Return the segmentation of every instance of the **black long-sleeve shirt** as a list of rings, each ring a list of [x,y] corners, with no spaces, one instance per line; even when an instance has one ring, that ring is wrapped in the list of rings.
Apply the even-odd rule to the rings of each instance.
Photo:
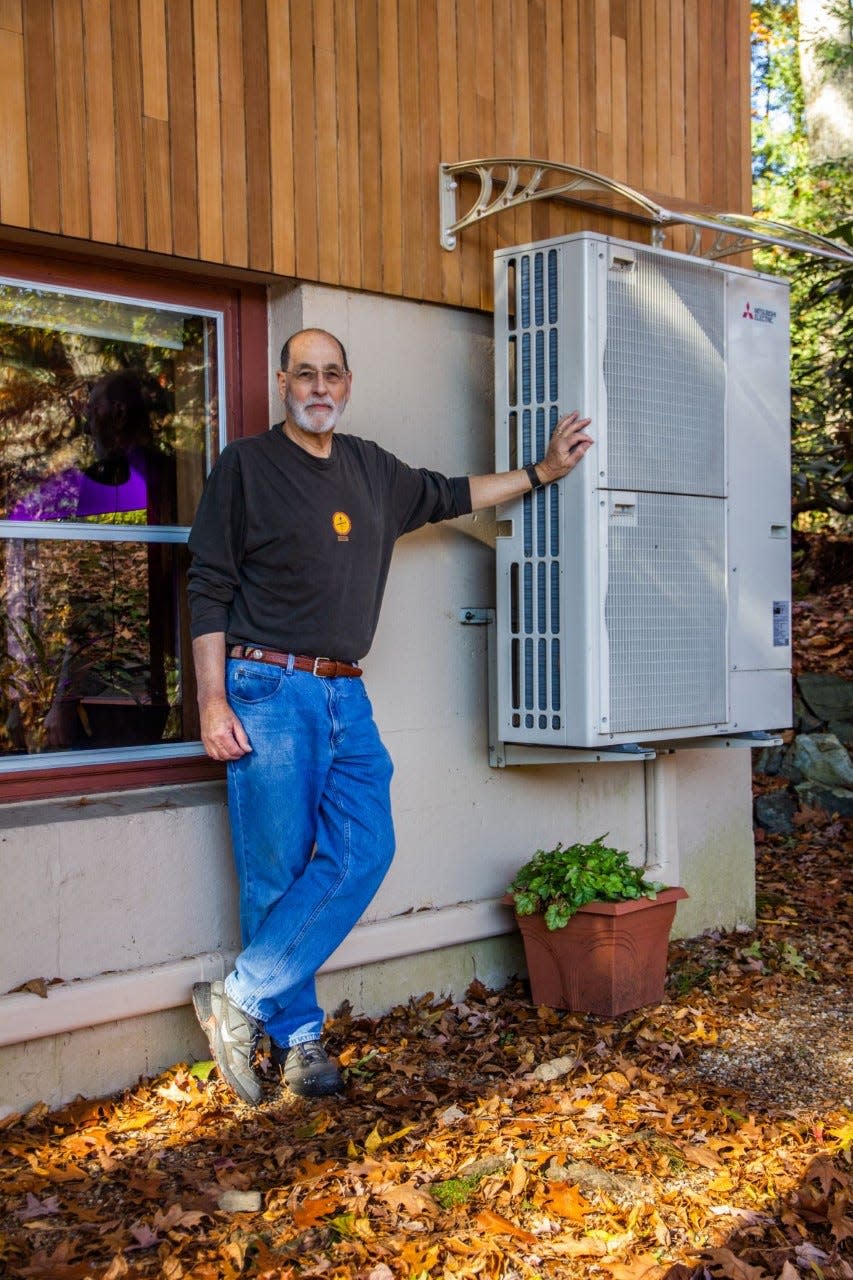
[[[376,444],[351,435],[334,435],[329,459],[317,458],[289,440],[279,423],[264,434],[228,444],[208,479],[190,536],[189,594],[192,637],[224,631],[227,644],[252,643],[284,651],[358,662],[370,648],[376,627],[394,544],[398,536],[421,526],[471,512],[470,486],[467,477],[449,478],[427,469],[412,469]]]

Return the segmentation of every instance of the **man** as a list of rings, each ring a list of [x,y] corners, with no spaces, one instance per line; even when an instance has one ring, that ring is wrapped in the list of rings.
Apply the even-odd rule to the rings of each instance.
[[[395,539],[420,526],[502,503],[568,474],[592,444],[576,411],[557,423],[543,461],[510,473],[451,479],[425,469],[413,470],[372,442],[335,432],[350,397],[352,377],[342,343],[324,330],[308,329],[295,334],[284,346],[277,378],[286,418],[263,435],[234,442],[224,450],[206,485],[189,543],[193,557],[189,586],[202,741],[210,757],[227,762],[230,823],[239,882],[243,949],[227,979],[193,986],[193,1004],[223,1078],[242,1100],[255,1105],[263,1093],[251,1059],[259,1031],[269,1034],[273,1061],[296,1094],[316,1096],[340,1091],[343,1080],[319,1041],[324,1018],[315,998],[315,973],[351,930],[377,891],[395,850],[390,804],[391,761],[379,737],[357,664],[372,643]]]

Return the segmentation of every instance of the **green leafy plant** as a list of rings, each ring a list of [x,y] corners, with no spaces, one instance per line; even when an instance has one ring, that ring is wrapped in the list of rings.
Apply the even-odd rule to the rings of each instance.
[[[548,930],[561,929],[580,908],[595,900],[611,902],[655,897],[665,885],[645,879],[644,869],[630,864],[628,853],[605,845],[606,833],[587,843],[576,843],[566,848],[560,843],[550,850],[540,850],[522,867],[509,887],[517,915],[542,913]]]

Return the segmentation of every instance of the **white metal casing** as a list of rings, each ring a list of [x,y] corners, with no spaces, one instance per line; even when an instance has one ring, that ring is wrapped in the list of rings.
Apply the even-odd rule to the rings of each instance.
[[[577,407],[592,420],[593,448],[569,476],[498,510],[496,626],[499,734],[507,742],[587,747],[656,742],[773,729],[790,725],[790,581],[789,312],[787,283],[768,275],[590,233],[501,250],[495,256],[496,466],[502,471],[540,459],[559,415]]]

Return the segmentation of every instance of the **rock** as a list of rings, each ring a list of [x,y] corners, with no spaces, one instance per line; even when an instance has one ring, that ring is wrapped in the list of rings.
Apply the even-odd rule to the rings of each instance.
[[[843,744],[848,745],[853,743],[853,722],[830,720],[827,725],[828,731],[836,736]]]
[[[853,764],[845,747],[834,734],[824,733],[820,734],[801,734],[795,740],[791,750],[791,762],[801,774],[804,781],[821,783],[829,787],[853,787]]]
[[[808,709],[823,722],[831,721],[853,723],[853,681],[835,675],[806,673],[798,677],[797,684],[800,694]]]
[[[804,782],[795,787],[800,802],[804,807],[821,809],[832,814],[837,814],[842,817],[853,817],[853,789],[842,787],[833,788],[812,782]]]
[[[648,1189],[641,1178],[631,1175],[615,1174],[588,1161],[571,1161],[564,1164],[552,1160],[545,1171],[546,1180],[577,1184],[583,1194],[590,1196],[600,1191],[621,1205],[635,1203]]]
[[[227,1212],[258,1212],[262,1206],[262,1196],[260,1191],[248,1191],[229,1189],[221,1193],[217,1202],[219,1208]]]
[[[501,1172],[511,1167],[514,1162],[514,1157],[512,1153],[493,1155],[468,1164],[463,1164],[459,1170],[456,1176],[469,1178],[487,1176],[494,1173]]]
[[[549,1082],[568,1074],[578,1065],[578,1057],[570,1055],[553,1059],[537,1066],[531,1074],[533,1079],[545,1082]]]
[[[811,733],[820,730],[825,724],[825,720],[818,716],[814,715],[802,698],[795,693],[793,701],[793,715],[794,727],[798,733]]]
[[[770,776],[778,776],[781,771],[786,749],[782,747],[767,747],[757,752],[754,759],[754,771]]]
[[[791,834],[793,830],[793,817],[797,807],[796,798],[786,788],[764,794],[756,798],[754,808],[755,822],[766,831],[775,834]]]

